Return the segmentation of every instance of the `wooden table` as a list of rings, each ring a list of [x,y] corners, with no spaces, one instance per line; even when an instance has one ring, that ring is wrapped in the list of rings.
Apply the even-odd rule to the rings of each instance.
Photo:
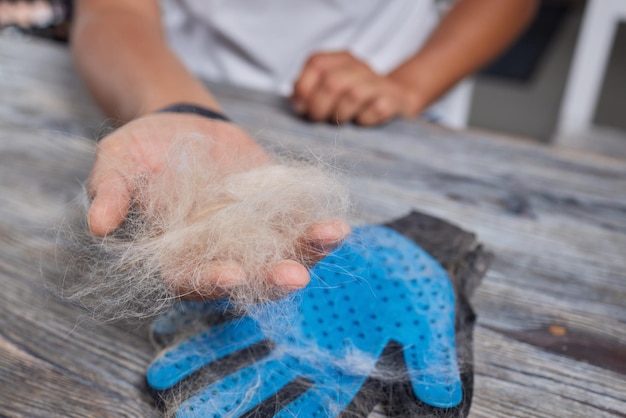
[[[377,129],[309,124],[292,116],[283,100],[272,96],[226,87],[214,89],[230,115],[269,147],[326,158],[347,172],[359,222],[381,222],[403,215],[414,208],[443,218],[475,233],[497,257],[472,302],[479,316],[475,337],[475,392],[471,417],[626,417],[626,162],[593,155],[548,148],[478,131],[454,132],[420,122],[398,121]],[[53,249],[54,234],[52,229],[67,213],[89,171],[93,149],[78,138],[104,134],[103,119],[78,82],[65,47],[38,41],[0,37],[0,415],[27,417],[158,416],[143,385],[144,372],[154,353],[144,328],[94,324],[77,309],[49,296],[41,278],[51,266],[38,252]]]

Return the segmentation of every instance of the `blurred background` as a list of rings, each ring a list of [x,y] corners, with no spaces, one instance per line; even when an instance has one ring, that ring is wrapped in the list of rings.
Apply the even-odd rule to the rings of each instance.
[[[556,142],[565,145],[589,149],[626,158],[626,0],[543,0],[534,21],[517,43],[493,64],[477,75],[469,113],[469,125],[508,133],[548,143]]]
[[[490,130],[535,141],[593,151],[626,159],[626,0],[542,0],[533,22],[519,40],[497,60],[470,80],[463,96],[458,126]],[[0,0],[0,36],[36,36],[66,43],[71,11],[71,0]],[[449,4],[450,0],[440,0]]]

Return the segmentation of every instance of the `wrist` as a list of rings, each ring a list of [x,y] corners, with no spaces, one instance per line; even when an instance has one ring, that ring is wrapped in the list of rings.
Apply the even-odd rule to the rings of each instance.
[[[429,104],[428,100],[424,93],[424,90],[416,81],[395,73],[391,73],[386,77],[398,86],[404,97],[404,101],[405,105],[404,110],[404,116],[412,117],[421,113]]]
[[[215,110],[205,107],[190,103],[176,103],[157,110],[155,113],[174,113],[191,114],[201,116],[213,120],[217,120],[227,122],[232,122],[226,115],[219,111]]]

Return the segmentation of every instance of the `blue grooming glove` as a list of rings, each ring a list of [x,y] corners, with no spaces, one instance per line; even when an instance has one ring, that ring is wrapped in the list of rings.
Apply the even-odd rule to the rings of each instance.
[[[162,354],[149,368],[146,380],[154,391],[168,391],[205,370],[224,363],[219,361],[253,347],[267,347],[236,370],[215,372],[217,377],[179,406],[176,417],[244,417],[261,416],[290,417],[335,417],[354,407],[359,394],[363,395],[364,383],[376,381],[383,387],[396,381],[409,381],[414,396],[412,400],[436,408],[451,408],[459,405],[463,396],[456,355],[454,333],[455,301],[453,288],[443,268],[428,254],[413,242],[391,229],[379,225],[356,228],[348,240],[316,265],[312,271],[310,285],[288,298],[259,306],[249,316],[227,319]],[[153,330],[166,333],[187,320],[184,311],[179,309],[157,321]],[[405,367],[391,367],[379,358],[392,347],[401,348]],[[192,308],[223,311],[225,306],[208,303]]]

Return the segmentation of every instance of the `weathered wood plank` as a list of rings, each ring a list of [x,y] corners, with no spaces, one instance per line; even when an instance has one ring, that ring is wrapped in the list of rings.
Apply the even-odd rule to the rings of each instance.
[[[415,208],[449,220],[474,233],[497,257],[473,300],[479,319],[475,337],[475,394],[471,417],[626,417],[626,162],[579,152],[558,150],[479,132],[455,132],[426,124],[397,121],[378,129],[310,124],[294,118],[281,98],[224,86],[213,86],[230,116],[273,149],[323,158],[343,171],[357,206],[354,222],[383,222],[403,215]],[[35,249],[52,249],[54,235],[49,228],[68,213],[69,205],[87,176],[94,150],[76,137],[93,137],[105,131],[101,116],[77,81],[66,50],[55,44],[0,38],[0,288],[0,416],[158,416],[143,386],[143,373],[154,353],[143,328],[95,325],[78,310],[49,296],[40,279],[50,268],[50,259],[41,260]]]
[[[151,356],[152,348],[148,341],[144,330],[136,330],[132,333],[118,327],[96,325],[75,308],[56,300],[46,292],[42,282],[38,256],[33,250],[42,246],[14,231],[7,233],[6,228],[0,236],[0,277],[2,288],[0,295],[0,403],[0,411],[11,416],[37,417],[66,416],[157,416],[143,387],[142,376]]]
[[[501,418],[518,417],[607,417],[626,416],[624,375],[598,368],[557,355],[547,353],[530,345],[519,343],[502,335],[479,326],[475,333],[475,367],[480,371],[476,377],[475,387],[482,389],[475,392],[475,400],[472,410],[472,416],[477,417]]]

